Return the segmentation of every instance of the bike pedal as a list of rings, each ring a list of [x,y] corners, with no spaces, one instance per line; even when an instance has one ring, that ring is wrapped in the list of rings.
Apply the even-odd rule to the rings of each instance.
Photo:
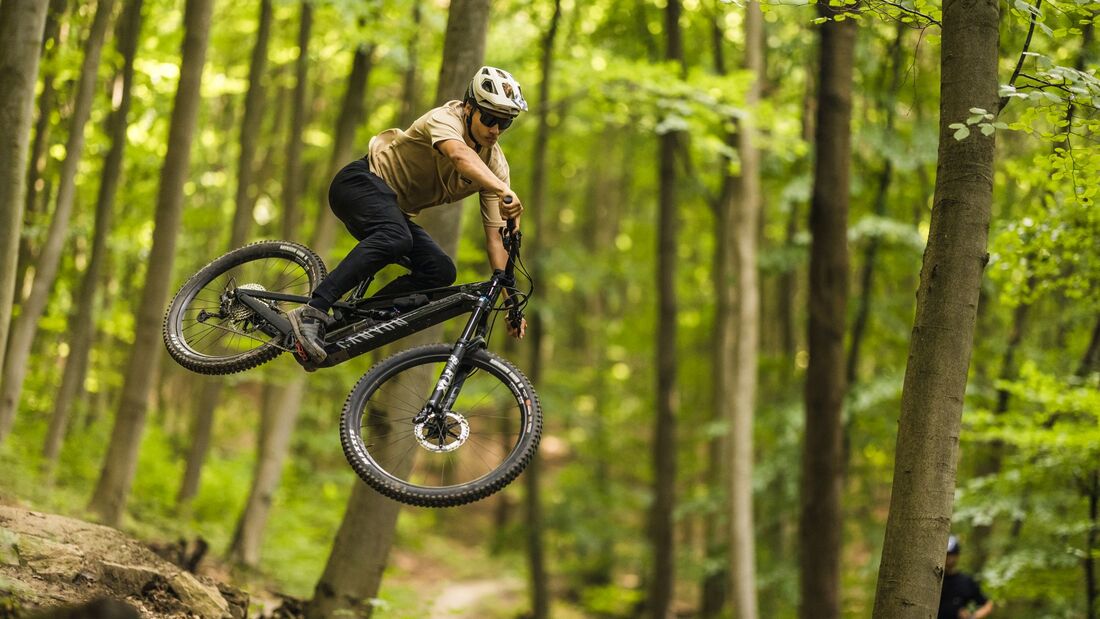
[[[295,341],[294,350],[295,360],[308,372],[314,372],[318,369],[313,364],[308,354],[301,345],[301,344]]]

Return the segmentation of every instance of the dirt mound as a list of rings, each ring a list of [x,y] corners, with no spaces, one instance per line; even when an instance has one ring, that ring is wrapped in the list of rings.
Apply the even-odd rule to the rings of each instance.
[[[160,557],[145,545],[112,528],[69,518],[0,505],[0,617],[31,617],[41,610],[71,606],[105,598],[123,601],[136,609],[141,617],[170,618],[199,617],[206,619],[242,619],[247,616],[248,596],[242,591],[191,573]]]

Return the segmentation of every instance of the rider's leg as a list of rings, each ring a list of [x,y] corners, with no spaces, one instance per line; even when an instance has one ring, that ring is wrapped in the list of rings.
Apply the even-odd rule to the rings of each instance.
[[[330,188],[329,199],[333,211],[349,231],[359,242],[317,287],[309,304],[324,311],[364,279],[413,249],[414,241],[407,218],[397,205],[396,195],[380,178],[369,172],[365,163],[360,160],[346,166],[335,178]]]
[[[308,355],[316,362],[322,362],[328,356],[324,350],[324,329],[328,319],[327,310],[341,297],[366,277],[411,250],[413,240],[404,215],[397,205],[396,194],[377,176],[369,172],[366,162],[359,160],[344,167],[337,175],[330,186],[329,199],[332,210],[350,232],[359,242],[341,263],[318,284],[308,304],[292,311],[287,316],[296,338]]]
[[[452,285],[456,278],[456,268],[453,261],[428,234],[425,230],[411,220],[406,223],[412,238],[412,246],[407,255],[411,262],[411,273],[395,279],[378,291],[376,295],[410,292]]]

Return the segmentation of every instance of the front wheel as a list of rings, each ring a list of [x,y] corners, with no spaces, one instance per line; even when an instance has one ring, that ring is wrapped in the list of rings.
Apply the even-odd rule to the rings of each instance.
[[[542,416],[536,393],[527,378],[509,362],[483,349],[467,353],[457,375],[462,378],[459,392],[452,395],[442,415],[418,423],[416,418],[429,398],[452,351],[450,345],[436,344],[407,350],[382,361],[361,378],[346,401],[340,425],[342,447],[349,462],[361,479],[385,496],[407,504],[432,507],[458,506],[487,497],[505,487],[522,472],[536,451],[542,430]]]
[[[170,303],[164,322],[164,341],[171,357],[187,369],[204,374],[226,374],[243,371],[269,361],[284,350],[279,346],[283,336],[259,314],[236,298],[236,290],[277,292],[307,300],[313,289],[327,275],[322,259],[305,246],[286,241],[263,241],[241,247],[218,258],[187,280]],[[286,312],[302,304],[290,301],[267,301],[270,308]]]

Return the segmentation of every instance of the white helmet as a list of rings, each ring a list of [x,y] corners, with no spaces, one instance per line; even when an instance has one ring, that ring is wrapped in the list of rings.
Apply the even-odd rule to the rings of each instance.
[[[465,97],[466,102],[472,102],[488,111],[512,118],[529,108],[523,97],[519,83],[508,72],[487,65],[477,71],[468,88]]]

